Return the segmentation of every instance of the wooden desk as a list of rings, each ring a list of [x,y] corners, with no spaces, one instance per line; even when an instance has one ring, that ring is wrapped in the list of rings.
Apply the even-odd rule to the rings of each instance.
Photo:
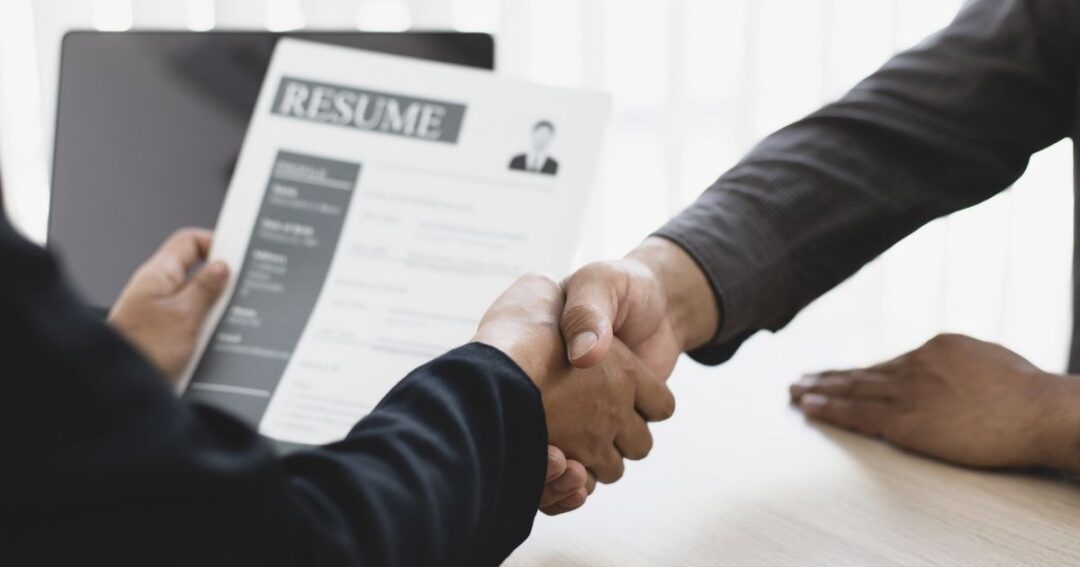
[[[681,361],[672,381],[678,408],[672,420],[654,427],[655,447],[648,460],[628,465],[626,476],[616,485],[599,487],[584,509],[556,518],[539,516],[531,538],[507,561],[511,566],[642,565],[848,565],[861,567],[887,565],[1080,565],[1080,482],[1057,478],[966,470],[906,454],[882,443],[825,426],[809,423],[787,403],[787,384],[807,368],[805,356],[778,354],[775,340],[751,341],[733,362],[718,368],[703,368],[688,360]]]

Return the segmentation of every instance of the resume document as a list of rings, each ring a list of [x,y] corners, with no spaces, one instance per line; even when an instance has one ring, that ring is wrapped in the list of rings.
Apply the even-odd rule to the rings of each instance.
[[[233,269],[232,283],[202,330],[198,355],[187,372],[185,397],[227,409],[268,436],[291,443],[316,444],[340,440],[408,371],[470,338],[488,304],[519,275],[532,270],[560,275],[570,268],[610,106],[609,97],[601,93],[546,87],[498,77],[488,72],[299,41],[284,38],[274,53],[217,226],[211,257],[226,261]]]

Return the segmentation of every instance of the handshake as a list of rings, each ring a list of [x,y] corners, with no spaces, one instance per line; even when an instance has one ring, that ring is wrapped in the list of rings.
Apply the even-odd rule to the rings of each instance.
[[[547,479],[540,510],[553,515],[581,507],[597,481],[610,484],[623,476],[623,459],[643,459],[653,447],[648,423],[667,419],[674,411],[674,398],[665,384],[680,354],[710,341],[719,321],[715,299],[703,273],[680,247],[662,238],[650,238],[623,259],[587,265],[560,284],[541,276],[525,276],[500,296],[483,317],[474,340],[497,348],[514,360],[536,384],[542,396],[550,442]],[[187,229],[175,233],[135,274],[110,314],[110,322],[151,360],[175,386],[194,353],[198,328],[226,286],[228,269],[218,261],[196,267],[207,256],[212,236],[207,230]]]
[[[542,395],[549,441],[548,468],[540,509],[551,516],[581,507],[597,482],[614,483],[624,474],[624,459],[638,460],[647,456],[654,444],[647,424],[667,419],[674,413],[675,399],[665,383],[681,353],[709,341],[718,320],[707,282],[697,269],[687,270],[684,264],[693,262],[680,248],[662,239],[650,239],[623,260],[589,264],[559,284],[544,276],[524,276],[501,295],[484,315],[473,341],[493,346],[512,358],[534,382]],[[709,296],[701,306],[702,292]],[[697,288],[689,294],[688,284]],[[697,273],[699,280],[686,276]]]

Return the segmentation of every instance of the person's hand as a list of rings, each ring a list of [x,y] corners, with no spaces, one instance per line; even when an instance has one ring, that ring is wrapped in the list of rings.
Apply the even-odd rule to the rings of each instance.
[[[595,490],[596,480],[580,462],[567,459],[562,451],[555,446],[549,445],[545,484],[539,508],[541,512],[552,516],[572,511],[584,505],[588,496]]]
[[[526,276],[501,295],[483,317],[474,340],[498,348],[516,362],[536,384],[542,395],[550,444],[561,448],[567,458],[580,462],[599,482],[609,483],[618,480],[624,471],[623,458],[643,459],[653,447],[646,421],[658,421],[671,416],[675,400],[661,377],[657,376],[624,345],[614,342],[604,363],[586,371],[573,369],[565,359],[563,342],[559,330],[559,320],[563,305],[563,291],[554,281],[540,276]]]
[[[158,367],[174,385],[194,354],[199,328],[213,305],[225,288],[228,278],[228,269],[223,263],[215,261],[204,265],[191,273],[195,264],[205,261],[213,234],[207,230],[188,228],[175,232],[147,262],[136,271],[109,314],[109,323]]]
[[[1080,398],[1073,380],[1045,373],[1015,353],[1000,346],[960,335],[941,335],[913,351],[885,363],[863,369],[825,372],[807,376],[789,388],[792,399],[807,416],[858,432],[879,437],[910,451],[961,465],[986,468],[1047,466],[1066,469],[1080,460],[1080,430],[1076,426],[1080,412]]]
[[[591,368],[606,359],[616,339],[624,343],[656,374],[663,377],[669,376],[679,355],[706,343],[715,333],[719,317],[715,299],[704,275],[690,256],[677,245],[663,238],[652,237],[623,259],[589,264],[563,281],[566,300],[560,323],[566,342],[566,356],[575,367]]]
[[[716,304],[706,279],[694,261],[678,246],[662,238],[649,238],[624,260],[591,263],[563,281],[566,299],[560,319],[560,328],[565,341],[565,357],[577,368],[592,368],[607,360],[613,344],[622,340],[656,379],[667,379],[680,353],[705,343],[715,331],[718,317]],[[595,485],[595,479],[586,472],[584,487],[574,462],[569,461],[566,476],[547,483],[541,509],[550,514],[567,511],[583,504]],[[561,483],[571,487],[568,498],[558,501],[552,494],[562,494],[550,488]],[[552,507],[544,508],[544,502],[556,502]]]

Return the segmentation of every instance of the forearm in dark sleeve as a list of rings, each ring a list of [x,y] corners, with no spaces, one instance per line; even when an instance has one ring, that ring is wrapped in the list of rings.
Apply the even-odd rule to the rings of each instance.
[[[539,392],[514,362],[489,347],[470,344],[413,372],[341,443],[279,459],[252,429],[217,411],[179,402],[152,368],[99,321],[85,314],[61,281],[55,265],[45,252],[21,239],[0,218],[0,362],[0,425],[5,433],[0,522],[0,564],[69,564],[100,560],[108,564],[180,565],[481,565],[498,563],[529,533],[544,479],[546,434]]]
[[[709,279],[721,308],[721,324],[714,342],[694,354],[702,362],[718,363],[731,356],[743,340],[760,329],[780,329],[804,306],[846,278],[883,251],[930,220],[981,201],[1008,187],[1024,170],[1031,154],[1064,137],[1072,121],[1077,44],[1078,4],[1068,0],[978,0],[967,6],[949,27],[912,50],[898,55],[839,101],[770,136],[720,179],[691,206],[656,233],[681,245],[694,257]]]
[[[317,505],[341,514],[344,521],[358,530],[364,557],[372,565],[496,565],[529,535],[540,497],[546,461],[546,433],[539,392],[520,368],[500,351],[485,345],[473,344],[457,349],[419,369],[398,385],[351,433],[347,439],[328,448],[292,456],[286,464]],[[353,506],[342,506],[325,498],[343,494],[351,495]]]

